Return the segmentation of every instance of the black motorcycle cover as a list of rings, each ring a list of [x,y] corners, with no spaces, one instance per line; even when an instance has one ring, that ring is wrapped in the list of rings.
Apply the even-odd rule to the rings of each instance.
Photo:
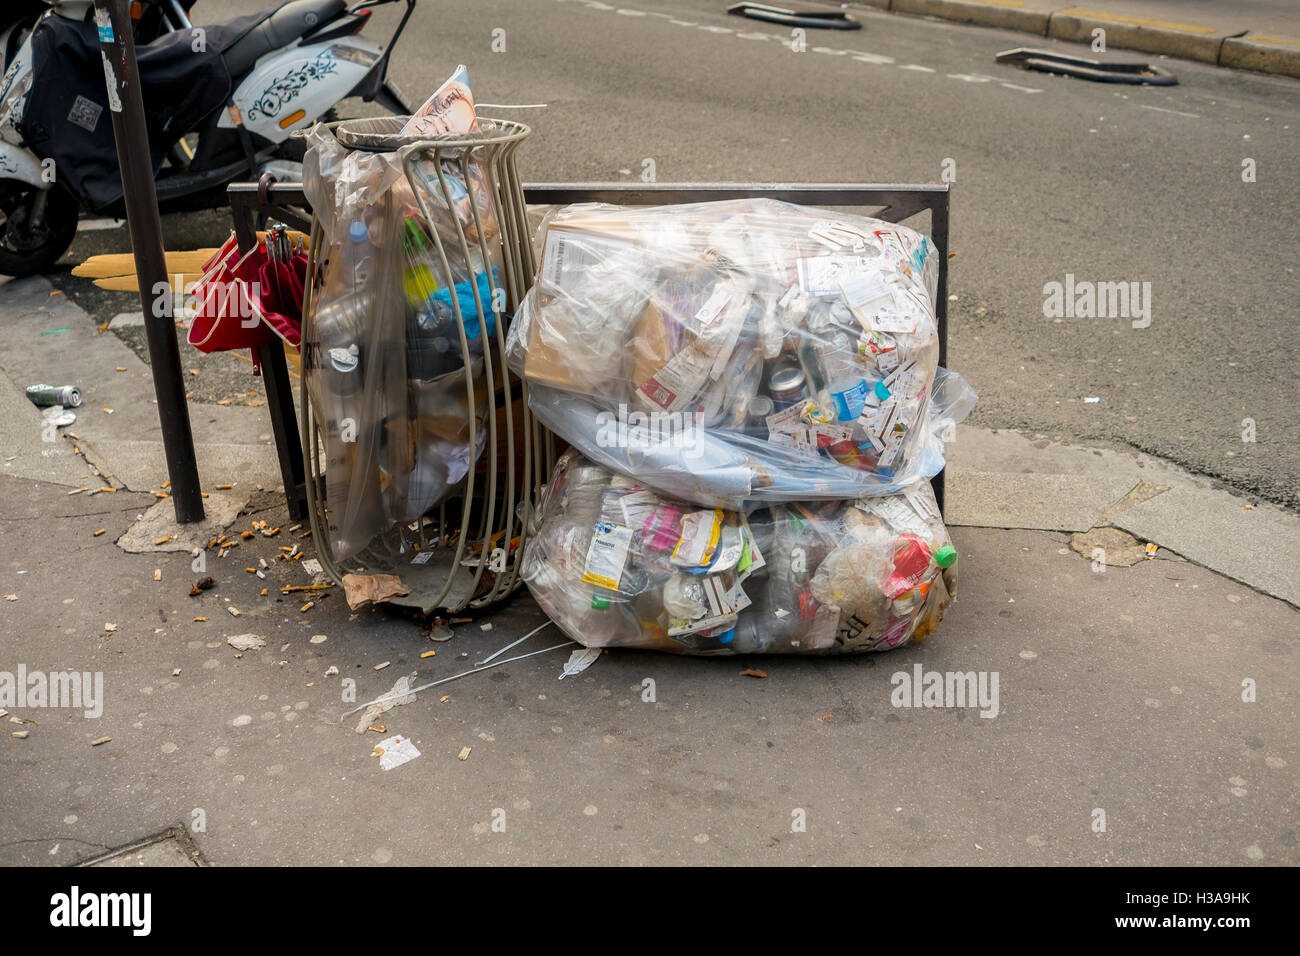
[[[41,21],[32,33],[33,81],[20,128],[28,147],[41,159],[54,159],[57,179],[86,205],[98,212],[118,200],[123,193],[97,29],[93,23],[78,23],[54,15]],[[228,103],[232,81],[220,55],[266,15],[258,14],[204,27],[201,44],[189,31],[174,31],[136,49],[142,85],[152,171],[157,175],[166,151],[210,114]]]

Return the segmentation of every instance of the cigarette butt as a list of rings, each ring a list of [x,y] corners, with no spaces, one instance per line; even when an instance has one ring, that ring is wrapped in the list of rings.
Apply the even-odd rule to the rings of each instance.
[[[69,496],[79,494],[85,492],[87,489],[83,487],[81,488],[75,489],[67,493]]]
[[[112,740],[111,736],[103,736],[91,742],[91,746],[95,746],[96,747],[104,744]]]
[[[201,492],[201,498],[204,499],[209,498],[208,493]]]
[[[436,655],[436,651],[430,650],[425,652],[421,653],[420,658],[424,659],[432,657]]]
[[[208,622],[208,617],[199,616],[194,618],[194,622]]]
[[[167,489],[170,485],[170,480],[166,480],[159,486],[163,489]]]
[[[159,499],[165,499],[169,498],[169,494],[162,491],[158,491],[154,493],[155,497]]]
[[[305,612],[313,606],[314,602],[308,601],[300,607],[300,612]]]
[[[378,671],[383,669],[389,666],[391,662],[390,661],[386,661],[381,663],[374,666],[372,670]]]
[[[307,538],[312,534],[311,529],[307,529],[299,538]]]
[[[443,695],[439,700],[440,703],[444,703],[450,699],[450,695]]]
[[[217,488],[220,490],[231,490],[233,487],[233,485],[229,483],[218,484]]]
[[[378,733],[384,733],[388,730],[385,724],[375,724],[367,727],[367,731],[372,731]]]
[[[450,619],[449,623],[456,624],[472,623],[472,618],[464,617],[454,618]]]
[[[471,752],[471,747],[464,745],[458,754],[458,759],[462,761],[467,760]]]
[[[11,737],[18,739],[25,739],[29,736],[29,732],[24,730],[25,731],[19,731],[11,732]]]
[[[232,606],[226,609],[234,617],[238,617],[242,615],[238,608]]]
[[[105,407],[101,409],[104,413],[109,415],[113,414],[114,409]]]
[[[105,486],[97,489],[95,493],[116,493],[117,488],[110,486]]]
[[[228,539],[228,535],[222,535],[216,539],[219,544],[224,544]]]
[[[128,369],[125,367],[116,367],[116,371],[120,372],[124,372]]]
[[[153,580],[157,582],[157,581],[161,581],[162,577],[161,569],[156,568],[153,572]]]
[[[243,657],[243,652],[238,652],[234,655],[235,659],[239,659]]]
[[[159,546],[165,544],[169,542],[173,539],[173,535],[166,535],[155,540],[154,543],[155,546]]]
[[[254,536],[253,532],[249,531],[243,531],[240,536],[242,540],[246,540],[250,539]]]
[[[260,596],[265,596],[269,593],[267,588],[263,588],[260,592]]]
[[[244,570],[248,573],[252,574],[256,573],[257,569],[252,567],[246,567]]]
[[[94,531],[92,537],[98,537],[106,532],[106,528],[102,528]]]

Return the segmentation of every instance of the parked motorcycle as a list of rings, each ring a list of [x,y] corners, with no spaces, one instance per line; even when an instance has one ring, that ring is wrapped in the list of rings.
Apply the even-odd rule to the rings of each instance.
[[[161,37],[136,47],[159,207],[164,212],[220,207],[230,182],[256,179],[267,169],[289,179],[304,150],[292,133],[310,126],[346,97],[358,96],[401,115],[411,111],[387,76],[390,53],[413,12],[416,0],[404,0],[406,8],[388,44],[382,48],[359,36],[374,8],[398,0],[363,0],[349,8],[345,0],[294,0],[268,12],[197,27],[190,23],[183,0],[159,3]],[[122,216],[122,188],[97,29],[90,0],[47,0],[52,8],[29,33],[0,83],[0,274],[22,276],[40,272],[57,260],[74,241],[80,209],[107,216]]]

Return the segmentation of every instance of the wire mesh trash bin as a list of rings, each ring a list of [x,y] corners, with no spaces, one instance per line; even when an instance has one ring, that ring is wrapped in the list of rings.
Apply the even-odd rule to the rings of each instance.
[[[311,131],[303,187],[313,209],[311,257],[303,327],[302,406],[308,511],[321,565],[337,583],[347,574],[398,574],[411,593],[389,602],[427,612],[486,606],[507,596],[519,586],[517,563],[535,496],[555,457],[528,410],[523,383],[510,375],[504,360],[506,325],[533,279],[534,261],[515,153],[530,131],[520,123],[479,118],[477,132],[428,138],[402,137],[403,116],[340,122]]]

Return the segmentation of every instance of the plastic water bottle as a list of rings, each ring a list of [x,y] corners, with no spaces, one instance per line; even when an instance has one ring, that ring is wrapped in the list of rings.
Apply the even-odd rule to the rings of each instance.
[[[855,344],[848,334],[837,330],[819,349],[827,391],[838,420],[842,422],[856,421],[866,401],[868,388]]]

